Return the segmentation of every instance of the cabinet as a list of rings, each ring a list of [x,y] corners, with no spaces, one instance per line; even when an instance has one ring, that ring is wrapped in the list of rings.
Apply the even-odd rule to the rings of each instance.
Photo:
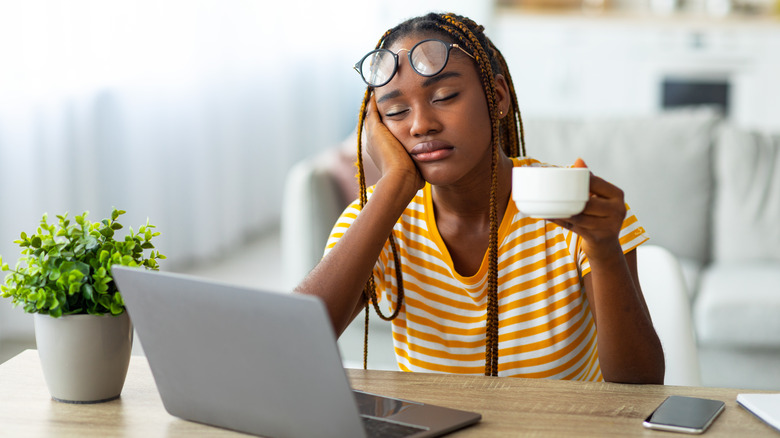
[[[651,17],[607,13],[598,15],[525,13],[512,10],[499,9],[491,36],[506,58],[513,78],[521,109],[527,116],[588,116],[651,115],[663,110],[664,81],[725,84],[727,91],[728,117],[741,126],[779,130],[780,123],[780,20],[765,18],[721,19],[686,17]]]

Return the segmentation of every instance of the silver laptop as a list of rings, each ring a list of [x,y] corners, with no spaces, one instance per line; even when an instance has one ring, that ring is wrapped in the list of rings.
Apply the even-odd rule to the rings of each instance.
[[[148,361],[164,406],[170,414],[188,420],[252,434],[270,437],[425,437],[438,436],[478,422],[481,414],[352,391],[342,365],[335,337],[323,303],[315,297],[257,290],[227,285],[181,275],[114,266],[112,271]]]

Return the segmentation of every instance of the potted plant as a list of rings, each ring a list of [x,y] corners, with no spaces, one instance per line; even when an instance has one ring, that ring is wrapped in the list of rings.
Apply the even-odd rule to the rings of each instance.
[[[135,232],[131,228],[123,239],[117,238],[116,232],[124,227],[117,220],[125,211],[113,209],[110,218],[94,223],[87,219],[88,211],[70,221],[67,214],[57,216],[57,223],[49,224],[45,213],[36,232],[29,235],[23,231],[19,240],[13,241],[21,247],[21,257],[13,269],[0,259],[1,270],[9,272],[0,288],[3,297],[11,298],[14,306],[22,306],[25,312],[34,314],[36,342],[44,374],[50,392],[54,400],[79,403],[94,403],[118,398],[126,376],[132,345],[132,327],[121,296],[111,276],[111,265],[138,266],[158,270],[157,260],[166,258],[154,249],[152,239],[159,234],[148,221]]]

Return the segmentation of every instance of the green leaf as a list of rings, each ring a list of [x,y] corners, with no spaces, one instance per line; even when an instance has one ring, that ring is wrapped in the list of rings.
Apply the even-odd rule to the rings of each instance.
[[[21,231],[19,239],[13,242],[20,246],[21,254],[13,271],[0,257],[0,269],[9,272],[4,283],[0,285],[3,297],[10,297],[14,306],[20,305],[26,312],[48,314],[55,316],[82,313],[103,314],[109,312],[118,314],[124,311],[124,303],[110,275],[110,268],[114,263],[129,266],[146,266],[151,269],[158,269],[157,259],[162,257],[150,241],[160,233],[150,231],[156,227],[147,220],[137,234],[130,228],[128,233],[120,238],[116,233],[125,228],[115,220],[126,212],[114,208],[109,218],[94,223],[87,219],[88,211],[69,219],[68,213],[58,215],[55,223],[49,224],[47,214],[43,215],[36,232],[29,234]],[[145,250],[150,250],[150,256],[145,256]]]
[[[85,250],[85,245],[83,244],[77,244],[73,251],[75,255],[76,254],[82,254]]]
[[[97,239],[93,236],[89,235],[85,240],[86,242],[85,246],[87,251],[92,251],[99,247],[99,243]]]
[[[82,294],[85,300],[89,301],[93,301],[94,291],[93,286],[87,283],[82,286],[81,291],[82,289]]]
[[[74,280],[79,280],[84,277],[88,276],[90,272],[90,268],[88,264],[80,261],[64,261],[60,266],[60,271],[64,273],[68,273],[71,275],[79,275]]]

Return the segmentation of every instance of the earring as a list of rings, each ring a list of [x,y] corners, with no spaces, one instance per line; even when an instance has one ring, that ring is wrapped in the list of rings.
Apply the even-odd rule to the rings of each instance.
[[[503,116],[503,111],[499,111],[499,115],[502,116]]]

